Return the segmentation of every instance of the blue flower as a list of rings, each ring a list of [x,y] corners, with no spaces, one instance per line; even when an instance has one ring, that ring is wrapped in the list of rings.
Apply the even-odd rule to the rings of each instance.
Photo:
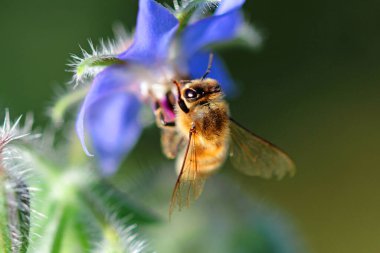
[[[189,21],[183,29],[179,29],[180,22],[173,13],[153,0],[140,0],[136,29],[133,42],[125,51],[117,55],[119,63],[105,68],[94,77],[89,91],[81,107],[76,124],[76,130],[85,152],[90,155],[85,142],[85,132],[89,135],[94,152],[100,164],[101,172],[105,175],[111,175],[116,171],[125,155],[131,150],[137,141],[142,130],[142,123],[139,116],[142,103],[151,102],[152,92],[157,100],[164,101],[164,93],[169,89],[173,79],[179,79],[186,77],[191,79],[200,78],[204,73],[207,67],[209,52],[206,46],[230,40],[236,37],[239,30],[243,23],[243,19],[240,10],[245,0],[223,0],[212,15]],[[216,55],[213,62],[212,71],[209,76],[218,80],[227,94],[234,88],[233,83],[220,58]]]

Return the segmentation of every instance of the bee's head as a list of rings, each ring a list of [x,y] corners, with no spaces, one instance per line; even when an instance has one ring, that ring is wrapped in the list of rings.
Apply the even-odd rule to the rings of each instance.
[[[181,90],[181,96],[185,100],[187,104],[191,105],[207,103],[213,101],[213,100],[222,98],[223,94],[220,86],[218,82],[214,79],[206,78],[208,79],[198,79],[192,80],[184,84]]]
[[[189,107],[193,107],[199,105],[205,105],[217,100],[221,100],[223,98],[223,94],[220,86],[218,82],[214,79],[206,78],[211,71],[212,62],[214,54],[210,53],[209,61],[207,69],[205,73],[202,78],[188,81],[184,81],[178,82],[174,80],[173,83],[177,86],[178,94],[178,104],[182,111],[186,113],[190,111]]]

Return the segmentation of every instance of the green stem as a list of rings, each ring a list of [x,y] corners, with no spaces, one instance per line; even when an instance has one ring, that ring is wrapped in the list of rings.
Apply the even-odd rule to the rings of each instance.
[[[6,183],[5,175],[2,173],[4,172],[0,164],[0,249],[4,250],[4,252],[11,252],[11,242],[8,223],[8,206],[6,200],[7,200]]]
[[[37,243],[38,246],[33,248],[33,252],[38,253],[58,253],[61,251],[61,247],[64,235],[64,231],[66,222],[68,216],[66,213],[66,206],[58,203],[53,203],[50,207],[45,223],[41,228],[40,237]]]
[[[28,249],[29,244],[30,226],[30,193],[27,185],[21,180],[17,180],[15,188],[17,188],[12,192],[15,196],[16,204],[16,209],[17,215],[18,225],[17,223],[19,234],[20,240],[19,253],[26,253]]]

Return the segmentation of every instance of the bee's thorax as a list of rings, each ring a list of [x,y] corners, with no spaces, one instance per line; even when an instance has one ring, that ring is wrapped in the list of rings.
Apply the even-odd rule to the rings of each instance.
[[[183,112],[181,109],[177,108],[177,119],[176,124],[179,132],[187,139],[192,124],[194,124],[196,133],[194,135],[195,141],[197,148],[197,154],[198,168],[201,173],[208,174],[219,168],[224,161],[227,153],[229,140],[229,115],[228,104],[223,100],[216,100],[205,103],[198,103],[190,108],[188,113]]]

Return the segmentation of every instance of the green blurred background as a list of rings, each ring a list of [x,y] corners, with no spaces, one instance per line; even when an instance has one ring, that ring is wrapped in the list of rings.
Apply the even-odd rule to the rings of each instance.
[[[380,140],[380,4],[375,1],[280,1],[248,0],[244,12],[261,32],[264,38],[264,44],[260,51],[250,51],[242,49],[226,50],[222,52],[233,76],[239,83],[241,94],[231,102],[232,115],[244,125],[287,150],[296,161],[298,168],[297,175],[291,179],[266,181],[235,175],[239,181],[266,202],[271,203],[286,213],[313,252],[380,252],[380,150],[379,146]],[[119,20],[131,31],[135,22],[137,1],[117,0],[48,1],[0,0],[0,108],[9,107],[12,115],[18,115],[30,111],[34,112],[38,126],[47,124],[46,109],[52,102],[59,87],[70,79],[70,73],[65,72],[70,53],[80,54],[79,44],[87,48],[87,39],[112,37],[112,25]]]

